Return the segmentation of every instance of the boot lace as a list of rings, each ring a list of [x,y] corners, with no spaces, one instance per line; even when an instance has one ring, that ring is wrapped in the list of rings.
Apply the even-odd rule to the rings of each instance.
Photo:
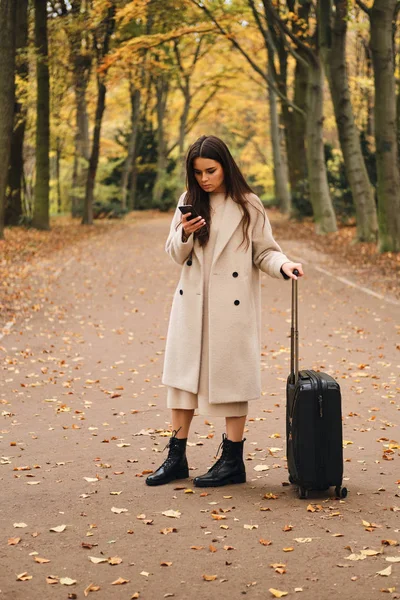
[[[161,466],[165,468],[170,466],[176,459],[179,455],[179,451],[178,447],[175,443],[176,436],[182,427],[177,430],[173,430],[171,437],[168,442],[164,448],[163,453],[168,447],[169,451],[167,458]]]

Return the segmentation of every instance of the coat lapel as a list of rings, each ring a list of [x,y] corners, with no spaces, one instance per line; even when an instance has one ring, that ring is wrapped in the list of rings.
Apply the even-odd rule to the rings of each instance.
[[[242,219],[242,212],[240,206],[229,197],[228,196],[222,217],[220,227],[217,238],[213,256],[212,267],[215,264],[227,244],[239,225]]]

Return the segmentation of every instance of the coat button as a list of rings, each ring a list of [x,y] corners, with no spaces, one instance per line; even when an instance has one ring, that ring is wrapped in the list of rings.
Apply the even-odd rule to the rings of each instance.
[[[240,301],[239,300],[235,300],[234,303],[237,307],[240,303]]]
[[[232,273],[232,276],[236,278],[237,276],[238,278],[238,271],[237,273],[236,271]]]
[[[188,259],[190,260],[187,260],[186,264],[189,266],[193,265],[192,264],[192,260]]]
[[[182,294],[183,296],[183,291],[181,288],[179,292],[181,296]]]

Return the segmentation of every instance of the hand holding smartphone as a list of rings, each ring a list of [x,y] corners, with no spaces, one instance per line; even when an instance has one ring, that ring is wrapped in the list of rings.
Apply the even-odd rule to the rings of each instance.
[[[189,236],[196,231],[201,228],[206,224],[205,220],[200,216],[196,212],[192,205],[184,205],[178,207],[182,214],[182,225],[186,236],[190,237]]]

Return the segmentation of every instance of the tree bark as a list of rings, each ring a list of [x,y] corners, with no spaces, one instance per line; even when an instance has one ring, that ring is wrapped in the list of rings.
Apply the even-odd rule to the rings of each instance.
[[[112,0],[106,9],[107,13],[102,22],[99,31],[94,33],[94,47],[97,54],[97,83],[98,89],[92,147],[87,175],[85,198],[84,200],[82,224],[89,225],[93,225],[93,207],[94,189],[100,151],[100,141],[102,121],[105,108],[106,91],[107,91],[105,83],[107,73],[107,69],[103,66],[102,72],[99,70],[105,57],[106,57],[109,51],[110,40],[115,24],[115,2]]]
[[[35,0],[35,41],[37,56],[37,118],[36,145],[36,174],[34,211],[32,225],[38,229],[49,229],[49,198],[50,166],[49,161],[50,139],[50,91],[48,57],[47,14],[47,0]]]
[[[0,0],[0,29],[1,33],[0,38],[0,239],[3,239],[4,233],[4,205],[9,163],[13,123],[15,90],[15,81],[14,77],[15,63],[16,7],[15,0]]]
[[[348,0],[334,0],[336,8],[332,29],[331,22],[332,0],[327,3],[321,1],[319,7],[319,37],[321,53],[324,63],[333,103],[337,128],[347,176],[351,190],[356,211],[357,239],[362,242],[377,241],[378,225],[374,191],[369,179],[361,148],[359,131],[355,123],[350,95],[346,62],[346,42],[348,7]],[[321,10],[327,6],[327,10]]]
[[[136,147],[138,131],[141,100],[141,93],[140,89],[131,84],[130,89],[131,111],[131,131],[128,143],[128,154],[123,168],[121,185],[122,189],[122,203],[121,201],[122,208],[127,208],[128,200],[128,191],[130,176],[131,175],[136,154]]]
[[[100,139],[103,114],[105,109],[106,87],[103,81],[101,81],[98,76],[98,89],[94,130],[93,135],[92,148],[87,175],[86,191],[84,200],[82,224],[91,225],[93,224],[93,207],[94,189],[100,151]]]
[[[316,58],[315,65],[310,64],[308,81],[307,96],[306,139],[306,148],[310,194],[310,199],[313,209],[316,231],[319,234],[331,233],[337,230],[336,218],[331,199],[328,184],[323,141],[323,73],[320,60]]]
[[[279,121],[276,94],[269,86],[268,91],[270,115],[270,131],[273,155],[273,168],[274,176],[275,198],[278,199],[280,211],[286,215],[290,212],[291,202],[286,166],[283,160],[281,138],[279,128]]]
[[[87,50],[88,36],[86,29],[87,9],[81,0],[74,0],[71,5],[72,21],[69,33],[70,49],[70,57],[72,65],[76,108],[76,124],[75,147],[74,166],[70,198],[72,215],[75,216],[79,211],[79,205],[82,199],[87,177],[87,168],[90,156],[89,123],[87,109],[86,94],[91,72],[92,56]]]
[[[156,107],[157,113],[157,158],[156,177],[153,192],[153,200],[155,207],[160,204],[165,188],[166,182],[167,154],[165,135],[164,121],[166,114],[166,108],[169,89],[169,84],[168,77],[163,74],[158,77],[156,84],[157,105]]]
[[[375,134],[376,146],[379,235],[379,251],[400,251],[400,174],[398,160],[397,127],[396,110],[396,93],[393,58],[392,25],[397,0],[375,0],[374,5],[370,10],[371,36],[371,46],[375,84]]]
[[[21,91],[20,98],[15,100],[14,113],[14,129],[12,137],[8,176],[8,181],[6,201],[5,223],[8,225],[18,225],[23,212],[21,195],[22,193],[23,171],[24,164],[23,153],[24,138],[26,123],[26,93]],[[18,9],[16,12],[16,51],[17,53],[15,66],[17,77],[26,84],[28,79],[29,69],[27,54],[28,30],[28,0],[19,0]]]

